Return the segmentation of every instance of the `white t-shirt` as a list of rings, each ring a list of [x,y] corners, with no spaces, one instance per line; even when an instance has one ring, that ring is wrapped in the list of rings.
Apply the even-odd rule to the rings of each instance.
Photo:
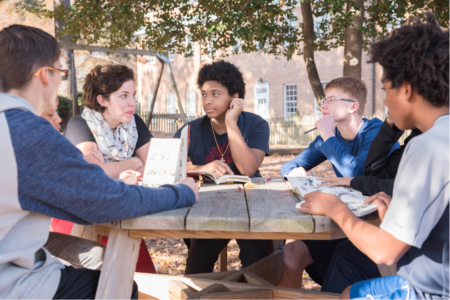
[[[399,170],[395,180],[392,201],[380,227],[400,241],[412,246],[397,264],[398,274],[408,281],[412,288],[414,288],[419,298],[449,298],[449,217],[448,208],[450,196],[449,189],[449,115],[445,115],[438,118],[431,129],[419,136],[412,139],[406,148],[400,163]]]

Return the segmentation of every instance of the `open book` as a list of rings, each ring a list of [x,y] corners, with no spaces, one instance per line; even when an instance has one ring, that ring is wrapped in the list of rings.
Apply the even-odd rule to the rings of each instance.
[[[183,180],[186,176],[187,153],[188,149],[188,136],[189,126],[185,126],[179,139],[164,139],[152,138],[144,172],[142,185],[148,187],[158,187],[165,184],[175,184]]]
[[[317,178],[311,177],[290,176],[286,176],[289,180],[292,186],[293,192],[303,198],[307,194],[316,191],[322,192],[335,195],[341,199],[349,208],[356,216],[360,217],[371,213],[377,211],[377,207],[373,204],[367,204],[363,202],[367,197],[362,195],[362,193],[349,187],[342,186],[332,187],[321,187],[317,185],[322,184],[326,184],[326,182],[319,181]],[[300,203],[297,203],[296,208],[300,209],[300,207],[303,202],[302,200]]]
[[[187,176],[192,177],[196,177],[200,175],[205,179],[209,181],[214,182],[218,184],[229,182],[242,182],[244,183],[251,182],[251,180],[248,176],[236,175],[231,175],[231,174],[220,176],[222,177],[217,178],[212,174],[208,172],[200,171],[190,171],[192,172],[187,172]]]

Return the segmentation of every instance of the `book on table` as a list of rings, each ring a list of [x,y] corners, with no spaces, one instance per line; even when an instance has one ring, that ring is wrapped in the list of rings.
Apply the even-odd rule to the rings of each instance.
[[[188,149],[188,142],[189,126],[185,126],[181,133],[180,138],[165,139],[153,138],[151,140],[150,147],[147,158],[142,185],[148,187],[158,187],[165,184],[175,184],[186,178],[187,153]]]
[[[246,183],[251,182],[251,180],[248,176],[238,175],[229,174],[223,175],[222,176],[218,178],[214,175],[211,173],[203,171],[189,171],[191,172],[187,172],[187,176],[192,177],[197,177],[201,175],[205,180],[219,184],[232,182],[239,183]]]
[[[332,194],[340,198],[356,216],[360,217],[371,213],[377,211],[377,207],[373,204],[367,204],[363,202],[367,197],[362,195],[362,193],[349,187],[343,186],[324,187],[322,186],[317,186],[321,184],[326,184],[326,182],[321,181],[313,177],[291,176],[286,176],[290,182],[292,187],[292,191],[303,199],[306,194],[316,191]],[[296,208],[300,209],[300,207],[304,200],[296,204]]]

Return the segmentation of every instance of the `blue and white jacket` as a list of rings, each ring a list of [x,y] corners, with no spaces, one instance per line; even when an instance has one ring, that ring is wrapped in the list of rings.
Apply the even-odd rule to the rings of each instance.
[[[44,119],[36,115],[34,109],[26,100],[13,95],[0,93],[0,298],[33,298],[52,299],[58,287],[63,264],[53,257],[43,247],[48,238],[51,217],[62,219],[85,225],[109,222],[192,205],[195,201],[195,194],[185,185],[168,185],[158,188],[149,188],[127,185],[109,178],[99,166],[87,163],[83,158],[82,153]]]

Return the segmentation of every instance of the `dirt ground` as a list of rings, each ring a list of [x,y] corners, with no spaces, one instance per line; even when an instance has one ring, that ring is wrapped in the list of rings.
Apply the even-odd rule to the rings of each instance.
[[[188,250],[182,239],[152,239],[145,239],[147,247],[154,263],[158,274],[175,275],[183,275],[185,269]],[[260,168],[260,171],[263,177],[280,177],[279,172],[282,164],[294,158],[296,155],[280,155],[276,154],[265,158]],[[238,257],[239,253],[239,247],[234,239],[228,244],[228,271],[239,270],[242,268]],[[322,177],[334,177],[335,175],[330,163],[326,161],[310,171],[313,176]],[[310,290],[319,290],[320,286],[313,282],[305,272],[303,276],[303,288]],[[169,138],[172,136],[154,133],[154,136],[160,138]],[[214,272],[219,272],[218,263],[215,264]],[[283,147],[282,145],[271,145],[271,148],[278,148]],[[294,240],[287,240],[288,243]]]

